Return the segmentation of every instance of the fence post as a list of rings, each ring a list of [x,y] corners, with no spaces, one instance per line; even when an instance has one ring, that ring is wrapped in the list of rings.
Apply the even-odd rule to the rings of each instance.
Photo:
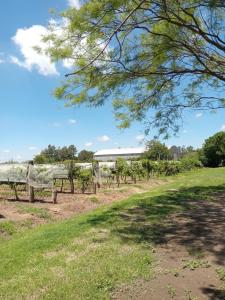
[[[33,186],[29,185],[29,202],[34,202],[34,190]]]
[[[70,168],[69,172],[70,176],[69,181],[70,181],[71,193],[74,194],[74,188],[73,173],[73,169],[74,165],[73,161],[71,161],[69,167]]]
[[[57,202],[57,192],[58,191],[54,190],[52,192],[52,198],[53,204],[56,204]]]

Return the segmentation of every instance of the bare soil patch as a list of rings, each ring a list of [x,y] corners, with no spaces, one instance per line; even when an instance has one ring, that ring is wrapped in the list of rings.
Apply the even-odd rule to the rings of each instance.
[[[35,203],[29,203],[28,194],[23,188],[19,188],[18,192],[20,200],[15,200],[15,197],[12,191],[6,186],[0,186],[0,222],[5,221],[22,222],[27,221],[31,222],[33,226],[55,220],[66,219],[78,214],[90,211],[100,206],[124,199],[134,194],[141,193],[148,191],[152,188],[167,182],[167,180],[153,179],[147,182],[139,182],[136,184],[121,184],[119,188],[115,184],[110,188],[106,185],[99,189],[98,190],[97,194],[89,193],[84,194],[80,193],[71,194],[67,188],[63,193],[58,193],[57,200],[57,204],[53,204],[51,198],[51,192],[46,190],[35,193]],[[36,211],[40,209],[40,212]],[[47,212],[44,215],[43,212]]]
[[[112,299],[130,299],[163,300],[175,299],[176,300],[218,300],[225,299],[225,196],[224,192],[214,193],[212,201],[203,201],[193,202],[192,209],[182,213],[172,215],[164,222],[158,226],[158,239],[156,240],[155,253],[157,260],[157,264],[155,268],[155,277],[149,281],[139,280],[128,286],[120,286],[112,295]],[[218,269],[224,271],[224,278],[219,278]]]

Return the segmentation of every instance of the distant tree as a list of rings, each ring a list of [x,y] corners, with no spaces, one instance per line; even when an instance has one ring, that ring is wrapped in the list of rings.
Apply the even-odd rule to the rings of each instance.
[[[191,146],[186,147],[184,146],[177,146],[173,145],[169,150],[171,155],[171,158],[175,159],[173,160],[178,160],[185,156],[186,154],[190,153],[195,152],[194,148]]]
[[[221,131],[212,136],[205,140],[205,142],[202,149],[202,159],[204,164],[209,167],[214,167],[225,166],[225,132]]]
[[[34,162],[37,163],[51,163],[63,161],[68,160],[72,160],[76,159],[77,148],[73,145],[61,147],[56,148],[54,145],[48,145],[48,147],[47,148],[42,150],[40,154],[35,156],[34,158]]]
[[[76,158],[77,148],[73,145],[71,145],[67,147],[65,146],[61,148],[58,148],[57,153],[58,159],[59,161],[70,160],[74,160]]]
[[[47,157],[41,154],[39,154],[35,156],[33,160],[35,162],[33,163],[40,164],[44,164],[48,162],[48,159],[46,158]]]
[[[54,162],[59,160],[58,157],[58,153],[57,149],[54,145],[50,145],[49,143],[48,147],[41,151],[40,155],[44,156],[46,159],[46,161],[50,162]]]
[[[157,140],[152,140],[148,142],[147,142],[146,146],[147,148],[146,152],[145,150],[143,157],[152,160],[163,160],[170,159],[171,157],[170,152],[166,145]]]
[[[83,150],[79,152],[78,156],[78,160],[82,162],[91,162],[93,160],[93,156],[94,152],[85,150]]]

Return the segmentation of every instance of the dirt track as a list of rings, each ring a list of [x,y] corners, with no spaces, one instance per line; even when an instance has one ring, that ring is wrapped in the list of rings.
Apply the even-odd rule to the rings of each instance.
[[[170,216],[158,229],[160,233],[160,238],[157,243],[155,250],[157,261],[154,278],[149,281],[138,281],[129,286],[123,287],[114,292],[112,298],[116,299],[167,300],[171,299],[180,300],[217,300],[225,299],[225,280],[219,280],[218,269],[225,267],[225,194],[216,194],[214,197],[216,201],[200,201],[194,204],[195,208],[188,212]]]

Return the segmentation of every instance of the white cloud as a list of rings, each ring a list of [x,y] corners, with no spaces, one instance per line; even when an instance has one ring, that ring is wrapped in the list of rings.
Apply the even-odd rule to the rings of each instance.
[[[78,122],[74,119],[69,119],[68,122],[70,124],[76,124]]]
[[[144,140],[145,136],[142,134],[138,135],[137,134],[136,139],[137,141],[142,142]]]
[[[71,7],[76,7],[74,8],[79,9],[81,6],[80,0],[68,0],[68,5]]]
[[[221,127],[221,131],[225,131],[225,125],[224,123]]]
[[[101,136],[97,138],[99,142],[108,142],[110,139],[111,138],[106,135],[102,135],[104,136]]]
[[[187,133],[188,131],[184,129],[183,132],[183,133]]]
[[[4,63],[4,60],[0,59],[0,64]]]
[[[31,151],[32,151],[39,149],[35,146],[30,146],[27,148]]]
[[[55,127],[60,127],[62,125],[60,123],[56,122],[52,123],[52,126]]]
[[[85,147],[90,147],[94,144],[91,142],[87,142],[86,144],[85,142]]]
[[[196,116],[194,117],[198,118],[202,117],[203,114],[202,113],[198,113],[194,115]]]
[[[6,149],[7,150],[3,150],[3,153],[10,153],[10,150]]]
[[[37,46],[44,50],[48,47],[42,40],[43,36],[47,34],[48,32],[47,28],[43,26],[39,25],[34,25],[28,28],[21,28],[17,30],[16,35],[12,37],[13,42],[18,46],[23,58],[22,60],[15,56],[11,56],[11,62],[30,71],[33,69],[37,69],[39,73],[46,76],[49,75],[58,75],[55,64],[51,62],[50,58],[45,54],[41,53],[41,54],[37,52],[33,47]]]

